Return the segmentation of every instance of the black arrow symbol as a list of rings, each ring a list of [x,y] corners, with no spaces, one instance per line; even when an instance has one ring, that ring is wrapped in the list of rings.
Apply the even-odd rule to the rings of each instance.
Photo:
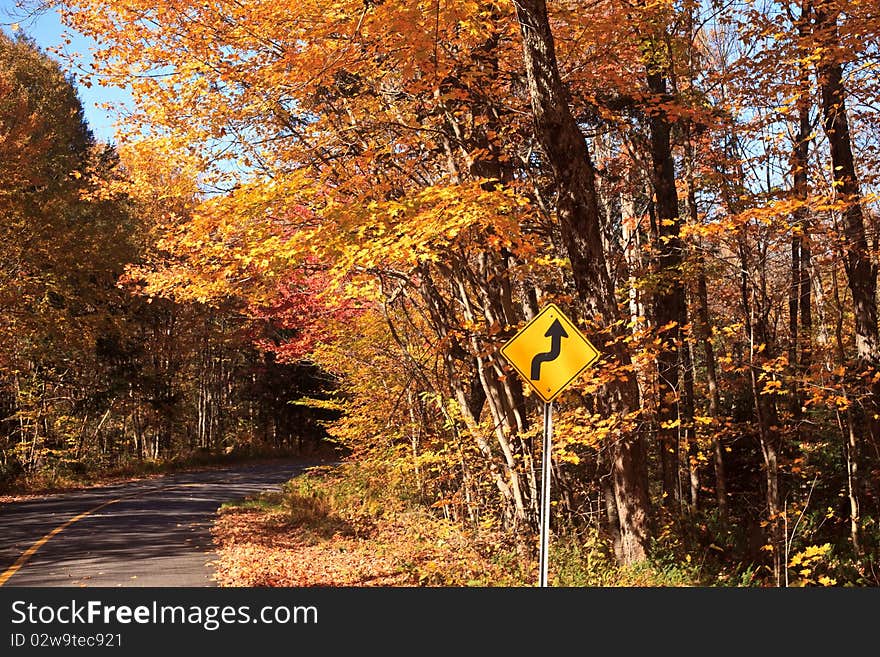
[[[541,364],[555,360],[561,353],[561,340],[569,336],[557,318],[547,330],[544,337],[551,337],[551,344],[550,351],[538,354],[534,357],[531,363],[531,380],[536,381],[540,379]]]

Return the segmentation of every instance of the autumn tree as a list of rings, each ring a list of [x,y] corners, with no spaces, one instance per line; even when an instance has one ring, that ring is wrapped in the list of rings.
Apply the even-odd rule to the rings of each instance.
[[[582,376],[556,403],[560,445],[554,454],[559,532],[597,527],[622,563],[642,562],[657,552],[700,549],[729,564],[756,562],[767,580],[782,584],[815,543],[829,535],[831,523],[819,519],[814,488],[828,501],[848,485],[850,535],[856,544],[860,502],[870,492],[858,432],[872,422],[868,345],[873,272],[871,166],[854,169],[876,136],[868,106],[877,93],[864,69],[846,78],[846,65],[877,54],[854,37],[877,32],[870,11],[824,3],[769,3],[760,7],[698,3],[400,2],[213,3],[70,0],[62,4],[66,22],[100,42],[91,83],[130,83],[139,102],[119,151],[132,159],[127,192],[142,212],[158,218],[149,251],[129,268],[129,281],[157,307],[234,309],[263,354],[317,367],[337,384],[335,399],[301,399],[299,404],[342,414],[327,430],[357,456],[381,469],[385,485],[473,528],[492,526],[529,540],[537,518],[538,403],[497,353],[504,341],[551,299],[568,308],[605,356],[600,367]],[[199,406],[237,397],[219,383],[231,377],[226,350],[217,374],[203,377]],[[201,439],[215,431],[215,411],[199,410]],[[834,459],[842,437],[848,451],[843,470]],[[847,155],[842,117],[853,117]],[[155,175],[169,163],[182,177]]]
[[[0,196],[3,236],[3,262],[0,295],[3,301],[2,377],[6,439],[19,443],[14,451],[11,442],[4,450],[4,457],[30,468],[47,454],[47,449],[65,446],[58,436],[58,418],[49,399],[63,397],[67,384],[75,376],[70,365],[88,358],[91,340],[108,302],[115,297],[115,280],[127,256],[125,237],[128,224],[124,209],[112,204],[87,200],[89,193],[113,165],[113,152],[95,143],[83,119],[83,111],[72,85],[57,65],[26,38],[11,39],[3,34],[0,39],[3,98],[0,108],[0,163],[5,181]]]

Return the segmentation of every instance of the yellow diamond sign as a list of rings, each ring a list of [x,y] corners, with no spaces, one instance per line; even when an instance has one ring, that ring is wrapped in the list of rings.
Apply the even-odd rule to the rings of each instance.
[[[502,354],[545,402],[550,402],[563,390],[585,369],[596,361],[600,355],[599,351],[586,339],[568,317],[554,304],[549,304],[500,349]]]

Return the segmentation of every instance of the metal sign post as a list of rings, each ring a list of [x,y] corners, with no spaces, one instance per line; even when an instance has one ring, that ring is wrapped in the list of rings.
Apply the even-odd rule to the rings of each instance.
[[[572,383],[576,377],[600,357],[600,353],[580,331],[577,326],[552,302],[529,322],[500,349],[501,353],[544,402],[544,429],[540,521],[539,586],[548,587],[548,556],[550,517],[550,495],[552,444],[552,411],[554,398]]]
[[[548,587],[548,564],[550,517],[550,491],[551,469],[552,431],[552,401],[544,404],[544,431],[542,465],[541,518],[540,552],[539,557],[539,587]]]

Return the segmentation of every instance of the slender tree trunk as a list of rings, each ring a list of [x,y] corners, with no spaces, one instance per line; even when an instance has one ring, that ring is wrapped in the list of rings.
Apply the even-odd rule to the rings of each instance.
[[[712,419],[713,436],[712,441],[716,500],[718,505],[719,519],[726,526],[729,519],[729,510],[727,492],[727,485],[724,461],[724,446],[718,434],[720,427],[720,396],[717,377],[717,365],[709,327],[707,280],[703,261],[701,257],[698,261],[697,288],[697,325],[698,339],[702,346],[706,369],[709,415]]]
[[[745,339],[749,347],[748,368],[765,474],[767,506],[774,574],[778,585],[782,585],[783,573],[781,556],[785,538],[781,520],[781,499],[779,487],[779,462],[782,443],[779,431],[778,412],[772,394],[765,394],[765,385],[759,378],[763,364],[773,357],[775,350],[769,326],[770,300],[767,293],[766,270],[766,246],[758,242],[759,250],[757,255],[753,254],[748,229],[746,225],[741,228],[737,240],[740,275],[740,295]],[[733,172],[722,187],[722,196],[729,212],[734,213],[741,211],[741,199],[745,176],[742,164],[737,158],[738,150],[737,136],[735,132],[730,135],[727,158],[735,163]],[[752,279],[757,276],[758,282]]]
[[[514,446],[508,438],[518,430],[511,412],[510,405],[490,363],[477,355],[476,361],[478,373],[486,395],[493,421],[495,437],[502,452],[505,471],[513,497],[516,522],[526,520],[526,503],[520,478]],[[460,299],[466,320],[471,323],[475,322],[475,312],[463,283],[458,280],[457,285]],[[480,347],[476,333],[471,336],[473,353],[479,354]]]
[[[740,239],[741,300],[745,322],[745,332],[749,347],[749,364],[750,380],[759,433],[760,444],[764,465],[766,488],[766,497],[774,573],[778,586],[782,581],[782,567],[781,554],[785,538],[782,531],[781,514],[782,509],[779,485],[779,467],[781,440],[778,430],[778,416],[776,406],[770,395],[765,394],[764,386],[759,380],[760,365],[771,357],[769,333],[764,317],[763,308],[756,308],[755,289],[748,279],[750,262],[745,235]],[[757,345],[764,345],[760,352]]]
[[[658,107],[669,100],[665,76],[653,61],[656,57],[648,56],[647,84],[657,107],[649,107],[649,115],[652,170],[651,180],[654,189],[657,233],[654,247],[658,253],[655,265],[653,308],[655,324],[661,332],[663,343],[657,358],[659,393],[658,429],[660,442],[664,500],[665,506],[679,509],[682,501],[679,477],[680,467],[680,428],[688,419],[680,417],[679,402],[682,397],[679,369],[682,362],[682,328],[687,322],[685,291],[681,276],[681,266],[683,259],[683,247],[680,237],[680,221],[668,118]]]
[[[407,392],[407,402],[410,424],[410,436],[411,450],[413,462],[413,470],[416,483],[416,487],[420,496],[424,496],[424,489],[419,461],[420,453],[420,441],[421,431],[423,424],[421,417],[421,412],[417,418],[415,402],[411,388]]]
[[[717,366],[710,333],[708,302],[708,289],[703,255],[698,247],[690,257],[696,274],[696,288],[693,301],[695,320],[691,332],[691,343],[698,343],[702,349],[705,364],[709,415],[712,420],[711,439],[713,462],[716,484],[715,489],[719,518],[725,527],[728,521],[728,509],[722,444],[718,434],[718,421],[720,414],[720,399],[717,380]],[[690,125],[686,134],[685,172],[688,218],[692,226],[697,226],[699,222],[694,171],[695,158]],[[696,447],[696,428],[693,417],[694,395],[693,389],[695,376],[693,357],[691,357],[688,369],[690,370],[688,392],[691,401],[689,445],[689,466],[691,475],[692,505],[698,506],[699,472],[694,462]]]
[[[689,490],[689,512],[695,512],[699,506],[700,479],[699,474],[699,448],[697,443],[694,418],[695,407],[694,370],[692,347],[689,337],[681,346],[681,359],[682,385],[680,406],[681,430],[686,449],[686,471],[688,476]]]
[[[516,494],[498,467],[496,458],[489,443],[483,436],[479,424],[480,410],[488,400],[483,385],[467,385],[462,378],[461,371],[468,353],[458,344],[456,336],[450,334],[449,329],[453,324],[449,311],[426,266],[422,266],[420,272],[422,296],[425,300],[430,318],[438,337],[449,340],[450,344],[443,352],[444,363],[453,395],[457,402],[464,422],[481,455],[490,463],[489,469],[500,495],[506,518],[511,522],[515,522],[517,505]],[[474,369],[478,368],[477,359],[474,359]]]
[[[524,59],[536,134],[554,174],[557,193],[557,209],[563,241],[571,263],[575,284],[586,312],[610,325],[619,317],[615,293],[609,278],[604,255],[592,160],[585,140],[570,110],[567,90],[560,77],[545,0],[518,0],[514,3],[522,34]],[[623,563],[636,563],[646,558],[650,535],[647,460],[644,439],[637,434],[620,435],[611,445],[612,475],[620,537],[617,559]],[[628,368],[622,379],[609,384],[603,392],[603,405],[609,413],[626,414],[638,409],[638,388],[629,368],[631,359],[627,349],[615,341],[611,349],[612,362]]]
[[[795,420],[799,420],[802,414],[803,398],[801,378],[807,374],[811,363],[812,345],[812,324],[810,271],[811,267],[810,226],[809,212],[806,205],[809,195],[809,152],[812,130],[810,115],[810,81],[808,65],[804,62],[807,53],[802,52],[803,57],[798,61],[798,78],[799,94],[796,106],[798,113],[798,135],[792,150],[792,195],[801,205],[794,210],[791,244],[791,271],[789,301],[789,367],[792,374],[791,399],[791,410]],[[802,1],[801,14],[798,19],[798,33],[802,41],[808,38],[811,11],[810,0]]]
[[[802,339],[799,335],[800,319],[801,288],[803,245],[803,239],[796,218],[790,245],[791,262],[789,298],[789,330],[788,363],[790,377],[789,404],[793,419],[797,421],[801,419],[803,402],[801,387],[799,380],[802,373],[800,367],[798,346]]]
[[[851,403],[845,382],[840,381],[840,395],[848,403],[843,411],[837,410],[838,423],[841,431],[843,451],[847,474],[847,494],[850,510],[850,541],[856,554],[861,554],[860,504],[859,441]],[[843,319],[844,313],[836,271],[832,268],[832,293],[836,308],[835,339],[835,351],[837,358],[837,366],[845,369],[847,360],[843,340]]]

